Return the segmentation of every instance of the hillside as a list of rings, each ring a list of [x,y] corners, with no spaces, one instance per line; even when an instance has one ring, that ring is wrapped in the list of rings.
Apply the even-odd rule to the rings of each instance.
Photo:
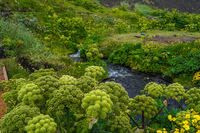
[[[128,2],[131,6],[131,8],[134,8],[134,4],[136,3],[147,4],[151,6],[151,7],[155,7],[163,9],[168,8],[170,10],[172,10],[174,8],[180,11],[181,12],[196,13],[200,13],[199,7],[200,3],[200,1],[198,0],[141,0],[143,1],[139,0],[99,0],[100,3],[108,7],[112,7],[115,6],[120,5],[120,2],[124,1]]]

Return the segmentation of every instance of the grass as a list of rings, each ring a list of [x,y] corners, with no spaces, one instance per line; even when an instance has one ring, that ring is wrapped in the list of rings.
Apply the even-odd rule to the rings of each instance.
[[[6,48],[10,50],[6,52],[8,56],[13,56],[17,55],[19,57],[23,57],[29,59],[29,61],[33,63],[34,64],[38,64],[42,65],[45,62],[53,62],[47,59],[56,60],[60,59],[59,58],[59,55],[55,55],[50,52],[52,51],[48,51],[46,46],[39,41],[33,34],[24,27],[20,25],[15,24],[8,22],[3,21],[5,20],[0,19],[0,28],[1,26],[0,35],[1,35],[0,39],[4,41],[3,42],[2,45],[6,47]]]
[[[112,36],[105,38],[103,42],[99,44],[101,45],[100,46],[104,47],[108,45],[109,45],[110,42],[119,43],[138,43],[142,42],[140,38],[135,37],[135,35],[140,35],[140,32],[135,33],[119,34],[115,34]],[[186,36],[191,37],[199,37],[200,35],[200,33],[198,32],[192,32],[176,31],[167,31],[155,30],[151,30],[153,31],[149,31],[145,33],[150,36],[157,35],[164,37],[169,36],[177,35],[177,37],[181,37],[185,35],[182,34],[184,33],[186,34]]]

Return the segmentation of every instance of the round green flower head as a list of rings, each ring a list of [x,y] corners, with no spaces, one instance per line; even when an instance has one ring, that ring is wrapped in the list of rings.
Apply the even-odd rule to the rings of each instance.
[[[17,99],[19,90],[20,90],[22,86],[26,84],[27,81],[25,79],[21,78],[17,79],[11,79],[7,82],[6,82],[5,86],[5,90],[8,90],[8,92],[3,93],[1,98],[5,101],[3,102],[7,104],[6,105],[9,109],[13,109],[16,104],[18,103]]]
[[[153,82],[148,83],[145,87],[144,90],[144,92],[148,95],[150,95],[154,97],[162,97],[163,90],[162,86]]]
[[[28,84],[24,85],[18,93],[18,101],[21,102],[26,103],[24,104],[31,106],[29,107],[34,107],[35,105],[39,107],[41,107],[45,105],[45,100],[42,94],[42,90],[36,85],[32,83],[30,84]]]
[[[32,81],[33,81],[40,77],[50,75],[48,76],[52,76],[57,79],[58,79],[57,73],[55,72],[53,68],[49,69],[45,69],[35,70],[34,73],[33,73],[29,75],[29,79],[27,80]]]
[[[47,99],[47,103],[48,111],[53,114],[56,113],[58,115],[63,115],[63,111],[66,107],[70,109],[72,111],[76,111],[74,110],[80,109],[82,101],[84,95],[82,91],[80,89],[73,85],[62,85],[64,86],[59,86],[61,87],[57,90],[55,90],[50,96],[48,101]]]
[[[111,126],[110,129],[111,132],[126,133],[131,133],[131,128],[130,119],[125,116],[119,115],[121,116],[115,116],[115,119],[111,120],[110,123]]]
[[[76,85],[77,81],[77,79],[72,76],[67,75],[63,75],[59,80],[62,86],[63,85]]]
[[[28,106],[18,106],[16,107],[11,111],[5,115],[5,116],[1,118],[0,123],[1,129],[1,133],[26,133],[25,128],[25,127],[32,118],[36,116],[40,115],[40,113],[39,108],[33,107],[35,108],[32,108]]]
[[[128,105],[129,105],[129,108],[133,110],[133,114],[136,115],[136,114],[141,115],[142,113],[143,110],[144,112],[144,116],[149,118],[153,118],[151,117],[154,116],[157,112],[158,114],[158,110],[156,105],[157,105],[154,99],[150,97],[146,97],[146,95],[137,95],[137,96],[133,98],[135,99],[130,98],[130,101]]]
[[[52,76],[47,75],[49,76],[44,76],[40,77],[36,80],[34,81],[36,85],[37,85],[41,88],[44,93],[45,96],[48,100],[48,97],[53,91],[58,89],[60,85],[59,80],[55,78]]]
[[[41,114],[40,115],[35,117],[31,120],[29,121],[27,127],[26,125],[25,129],[27,132],[28,133],[54,133],[56,130],[57,124],[55,123],[53,118],[49,118],[51,117],[49,115],[45,115]]]
[[[168,98],[171,97],[173,98],[171,99],[175,99],[179,102],[182,98],[183,99],[185,94],[185,90],[183,86],[181,84],[177,83],[172,83],[174,84],[171,84],[164,89],[164,96]]]
[[[104,92],[100,90],[94,90],[89,93],[85,94],[83,99],[82,100],[82,107],[86,109],[86,111],[89,116],[95,117],[102,116],[100,117],[105,118],[107,114],[108,113],[112,111],[113,102],[111,100],[109,95]]]
[[[191,106],[191,108],[195,108],[196,106],[200,104],[200,89],[198,89],[195,87],[193,88],[192,88],[186,92],[184,96],[186,100],[185,103]]]
[[[101,79],[101,76],[105,73],[105,69],[104,71],[103,67],[97,66],[90,66],[85,69],[86,73],[85,71],[85,76],[88,76],[97,80]]]
[[[104,83],[101,83],[98,87],[97,85],[96,89],[99,89],[105,92],[110,95],[110,97],[113,103],[114,104],[113,109],[116,115],[119,115],[120,114],[120,110],[125,111],[127,110],[127,106],[129,102],[129,97],[127,92],[121,84],[113,82],[108,82]]]
[[[182,128],[184,125],[188,125],[191,126],[192,125],[192,121],[194,118],[194,114],[189,110],[185,111],[181,111],[176,114],[176,122],[175,120],[176,124],[177,124],[181,126]]]
[[[76,86],[81,89],[84,93],[88,93],[88,92],[92,91],[95,86],[95,83],[97,86],[98,83],[99,82],[94,79],[88,76],[81,76],[77,81],[77,82]]]

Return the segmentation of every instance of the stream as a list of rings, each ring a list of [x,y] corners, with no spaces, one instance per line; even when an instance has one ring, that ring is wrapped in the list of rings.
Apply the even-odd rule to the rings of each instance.
[[[136,70],[131,70],[131,69],[124,66],[118,65],[112,63],[108,63],[105,59],[106,64],[108,69],[109,77],[106,81],[105,79],[104,82],[115,81],[113,82],[119,83],[123,86],[128,93],[129,98],[133,98],[137,95],[141,95],[143,94],[139,92],[144,89],[145,85],[150,82],[154,82],[158,84],[164,84],[168,86],[170,84],[174,82],[168,77],[163,77],[163,75],[162,74],[148,73],[140,72]],[[171,99],[168,104],[168,107],[166,107],[170,110],[172,108],[178,109],[181,108],[181,107],[176,100],[172,99]],[[84,63],[83,59],[81,60],[80,56],[79,51],[76,53],[72,54],[69,56],[72,60],[78,62],[83,61]],[[185,100],[183,98],[180,102],[184,109],[185,108],[186,108]],[[163,101],[164,100],[167,98],[163,97]]]

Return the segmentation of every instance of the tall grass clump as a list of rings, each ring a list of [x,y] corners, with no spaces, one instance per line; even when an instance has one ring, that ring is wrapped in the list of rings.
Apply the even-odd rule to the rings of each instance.
[[[48,62],[48,59],[54,60],[58,60],[59,58],[59,56],[54,55],[49,51],[48,51],[47,47],[43,44],[36,38],[35,37],[32,32],[28,30],[23,26],[19,24],[14,24],[10,22],[7,22],[2,19],[0,19],[0,40],[2,40],[1,46],[2,45],[6,50],[6,55],[9,56],[14,56],[23,57],[27,59],[33,64],[41,65],[46,62]]]

